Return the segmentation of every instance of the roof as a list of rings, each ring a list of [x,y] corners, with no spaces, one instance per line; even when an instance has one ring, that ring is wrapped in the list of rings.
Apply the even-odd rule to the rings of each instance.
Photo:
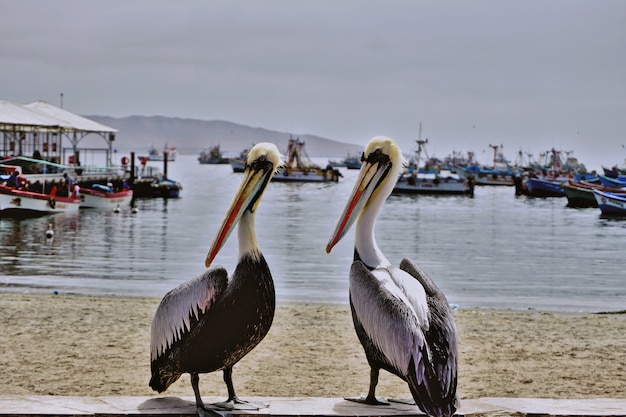
[[[33,109],[17,104],[6,101],[0,100],[0,125],[19,125],[31,127],[47,127],[51,128],[60,126],[59,121],[45,114]]]
[[[76,130],[88,132],[109,133],[119,132],[118,130],[96,122],[81,116],[77,115],[66,110],[52,105],[44,101],[40,100],[26,105],[24,107],[38,111],[56,120],[59,125],[65,129]]]

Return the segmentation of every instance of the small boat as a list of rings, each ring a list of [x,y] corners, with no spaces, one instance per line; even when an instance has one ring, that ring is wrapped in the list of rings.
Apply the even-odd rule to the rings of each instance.
[[[453,195],[472,194],[471,180],[466,180],[459,177],[459,176],[448,171],[442,171],[439,173],[406,173],[401,175],[393,190],[393,194],[424,194]]]
[[[597,202],[602,214],[610,216],[622,216],[626,215],[626,196],[597,190],[593,190]]]
[[[182,189],[182,185],[178,182],[174,180],[167,178],[161,178],[157,179],[151,183],[152,195],[153,197],[174,198],[180,198],[180,192]]]
[[[598,175],[598,177],[602,185],[609,187],[620,188],[625,188],[626,186],[626,177],[620,176],[619,176],[615,178],[609,177],[605,175]]]
[[[125,208],[130,207],[133,196],[133,191],[129,189],[125,189],[120,191],[114,191],[111,185],[94,184],[91,189],[85,188],[80,188],[80,208],[107,209]]]
[[[50,194],[46,194],[24,190],[17,189],[0,184],[0,217],[24,218],[31,217],[36,217],[50,214],[78,212],[80,204],[80,198],[73,196],[65,197],[56,195],[56,188]]]
[[[417,142],[417,148],[415,152],[415,158],[409,161],[409,169],[401,174],[393,190],[393,194],[429,194],[448,195],[473,194],[473,180],[467,180],[452,172],[447,170],[442,171],[437,168],[431,163],[432,159],[428,157],[425,146],[429,140],[421,140],[421,123]],[[420,166],[423,152],[426,157],[427,162],[424,167]]]
[[[501,186],[513,186],[515,173],[513,171],[507,170],[491,169],[474,165],[462,168],[456,170],[459,175],[468,179],[473,178],[475,181],[476,185]]]
[[[273,176],[273,181],[284,182],[325,182],[330,181],[337,182],[341,175],[338,170],[329,165],[324,169],[313,163],[307,155],[304,149],[305,143],[297,138],[296,139],[290,138],[287,152],[288,158],[284,167]]]
[[[239,156],[235,158],[231,158],[229,162],[234,173],[240,173],[244,172],[246,161],[247,155],[249,151],[248,149],[245,149],[240,152]]]
[[[175,147],[171,147],[166,144],[164,148],[163,152],[160,151],[153,146],[150,149],[147,158],[148,161],[164,161],[164,156],[167,152],[167,160],[174,162],[178,154]],[[139,157],[140,159],[143,157]]]
[[[361,161],[360,156],[354,156],[348,155],[340,161],[334,160],[329,160],[328,165],[334,168],[340,167],[344,167],[348,169],[355,169],[357,170],[361,168]]]
[[[565,197],[566,195],[564,185],[564,181],[545,178],[538,178],[530,177],[526,179],[525,184],[527,191],[527,195],[535,197]]]
[[[212,147],[208,150],[201,151],[198,160],[200,164],[228,164],[230,159],[223,157],[223,156],[220,150],[220,144]]]
[[[594,183],[587,181],[575,181],[571,180],[564,184],[564,187],[568,201],[568,207],[574,207],[578,208],[587,207],[599,207],[593,191],[593,189],[620,195],[626,194],[626,189],[615,188],[611,187],[606,187],[598,183]]]

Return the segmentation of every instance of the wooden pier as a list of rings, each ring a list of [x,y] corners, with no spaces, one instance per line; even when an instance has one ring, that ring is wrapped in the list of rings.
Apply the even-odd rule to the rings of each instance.
[[[0,417],[45,417],[92,416],[97,417],[140,416],[147,417],[187,416],[192,417],[197,416],[193,397],[154,396],[150,397],[84,397],[62,396],[0,396]],[[626,416],[626,399],[610,399],[606,398],[586,399],[493,398],[465,399],[455,416],[531,416],[535,417],[542,416]],[[244,411],[220,412],[224,416],[228,415],[299,416],[349,416],[353,417],[388,416],[424,416],[415,405],[392,403],[388,406],[369,406],[347,401],[341,398],[278,398],[257,397],[245,399],[268,404],[268,407],[257,411]],[[223,401],[223,398],[207,397],[204,403]]]

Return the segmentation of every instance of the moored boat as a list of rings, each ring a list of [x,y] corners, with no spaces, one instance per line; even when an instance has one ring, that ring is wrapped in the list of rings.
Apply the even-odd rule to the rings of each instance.
[[[626,196],[616,194],[597,190],[593,190],[597,202],[602,214],[612,216],[626,216]]]
[[[198,160],[200,164],[225,164],[229,163],[229,159],[224,157],[220,149],[220,144],[212,147],[208,150],[201,151],[199,155]]]
[[[150,148],[148,156],[146,157],[148,161],[164,161],[164,156],[167,152],[167,160],[172,162],[176,160],[178,153],[175,147],[172,147],[165,144],[163,152],[160,151],[153,146]],[[140,159],[143,157],[139,157]]]
[[[622,188],[626,187],[626,180],[623,176],[619,176],[615,178],[609,177],[605,175],[598,175],[598,177],[602,185],[609,187]]]
[[[129,189],[114,191],[111,185],[106,185],[94,184],[91,189],[83,188],[80,191],[80,208],[89,208],[105,210],[108,209],[113,210],[117,208],[130,208],[133,196],[133,191]]]
[[[568,207],[574,207],[578,208],[587,207],[599,207],[593,191],[594,189],[605,192],[622,195],[626,195],[626,189],[606,187],[598,183],[592,183],[585,181],[577,181],[569,180],[564,186],[564,187],[568,201]]]
[[[67,213],[78,212],[80,204],[80,199],[74,196],[65,197],[56,195],[56,188],[51,194],[46,194],[12,188],[4,185],[0,185],[0,217],[24,218],[41,216],[58,213]]]
[[[393,190],[393,194],[426,194],[453,195],[472,194],[472,188],[469,180],[465,180],[454,174],[448,171],[442,171],[439,173],[416,173],[406,173],[401,175]]]
[[[304,149],[305,143],[297,139],[290,138],[288,148],[286,165],[273,176],[273,181],[284,182],[325,182],[330,181],[337,182],[341,175],[338,170],[329,165],[327,168],[323,169],[311,161]]]
[[[525,183],[528,195],[536,197],[565,197],[566,194],[563,181],[557,179],[539,178],[530,177],[526,179]]]

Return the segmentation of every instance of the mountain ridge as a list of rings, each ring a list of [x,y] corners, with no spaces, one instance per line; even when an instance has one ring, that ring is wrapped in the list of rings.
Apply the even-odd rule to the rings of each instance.
[[[202,150],[218,145],[225,156],[236,156],[244,149],[249,149],[253,144],[261,142],[274,142],[284,154],[286,150],[290,137],[298,138],[306,143],[306,152],[310,157],[331,156],[342,157],[348,155],[360,154],[364,146],[337,141],[312,134],[301,134],[280,132],[260,127],[254,127],[238,124],[234,122],[218,120],[205,120],[188,118],[161,116],[145,116],[135,115],[119,118],[108,116],[90,115],[85,117],[118,130],[115,145],[117,149],[124,151],[132,150],[141,153],[146,153],[152,145],[160,150],[167,146],[175,146],[180,154],[193,154],[198,153]]]

